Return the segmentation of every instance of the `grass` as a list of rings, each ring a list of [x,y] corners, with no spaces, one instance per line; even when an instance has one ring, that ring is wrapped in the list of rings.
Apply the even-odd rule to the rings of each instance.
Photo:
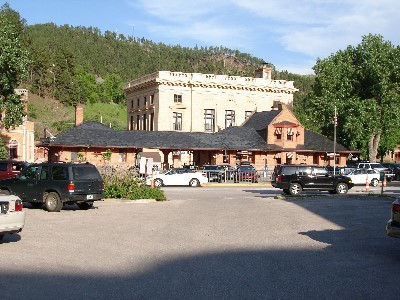
[[[44,131],[45,129],[52,134],[56,135],[74,126],[75,122],[75,108],[71,106],[66,106],[56,100],[49,98],[42,98],[33,94],[29,94],[28,107],[28,120],[35,122],[35,139],[37,140],[44,136]],[[89,105],[84,105],[83,111],[84,115],[84,121],[94,121],[101,122],[107,126],[111,125],[114,129],[126,129],[127,120],[126,111],[126,106],[122,105],[101,103],[97,103]]]

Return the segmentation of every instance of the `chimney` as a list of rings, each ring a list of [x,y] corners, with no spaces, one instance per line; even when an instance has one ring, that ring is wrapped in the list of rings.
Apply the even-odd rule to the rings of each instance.
[[[75,108],[75,126],[77,126],[83,123],[83,105],[81,104],[77,104]]]
[[[255,77],[258,78],[268,79],[272,79],[272,68],[270,67],[266,64],[263,65],[263,66],[255,71]]]

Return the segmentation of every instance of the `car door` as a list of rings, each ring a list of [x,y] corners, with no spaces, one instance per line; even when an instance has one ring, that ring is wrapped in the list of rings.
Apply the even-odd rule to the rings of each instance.
[[[366,180],[366,176],[365,171],[364,169],[357,169],[353,171],[351,175],[351,178],[354,184],[365,184]]]
[[[296,181],[300,181],[302,183],[304,188],[309,188],[307,189],[313,188],[311,189],[315,188],[314,182],[312,174],[312,168],[309,166],[299,166],[297,169],[295,176],[291,175],[290,174],[291,180],[296,179]]]
[[[318,189],[328,189],[332,187],[333,185],[334,180],[334,176],[333,175],[329,173],[327,169],[323,167],[313,167],[312,174],[315,178],[315,182],[314,186]]]
[[[19,176],[15,178],[13,182],[12,189],[13,194],[18,196],[24,201],[29,201],[33,198],[36,198],[35,193],[36,189],[35,187],[37,183],[38,167],[37,165],[31,165],[26,168],[21,172]]]

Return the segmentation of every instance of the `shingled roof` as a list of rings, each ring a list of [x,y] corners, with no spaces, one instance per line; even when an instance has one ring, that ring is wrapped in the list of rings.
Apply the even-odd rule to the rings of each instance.
[[[230,127],[216,133],[206,133],[154,131],[128,130],[115,130],[104,125],[98,122],[85,122],[58,135],[42,146],[85,147],[143,148],[164,149],[195,150],[239,150],[280,151],[284,150],[313,151],[332,151],[333,147],[333,142],[326,137],[305,129],[305,145],[300,145],[294,149],[288,149],[272,144],[266,144],[266,126],[278,115],[280,111],[265,112],[255,113],[243,126],[237,127],[236,126]],[[354,149],[350,149],[339,144],[336,144],[336,151],[354,151]]]

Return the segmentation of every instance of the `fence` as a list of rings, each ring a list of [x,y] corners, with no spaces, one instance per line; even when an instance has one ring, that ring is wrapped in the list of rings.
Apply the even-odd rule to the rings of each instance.
[[[272,172],[270,172],[263,170],[247,171],[225,170],[226,171],[214,172],[206,172],[209,182],[229,183],[246,182],[260,183],[267,182],[271,182],[271,176]]]

